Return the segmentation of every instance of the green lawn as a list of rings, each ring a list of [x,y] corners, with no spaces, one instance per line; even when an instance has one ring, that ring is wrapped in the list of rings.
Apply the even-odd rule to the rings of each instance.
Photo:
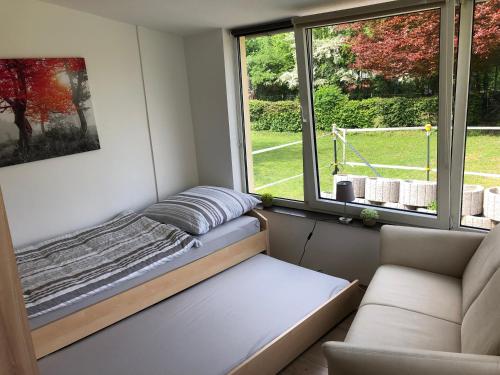
[[[404,132],[349,133],[347,139],[371,164],[377,164],[426,167],[426,137],[423,131]],[[255,187],[257,193],[269,192],[278,197],[303,200],[302,155],[302,143],[291,146],[253,155]],[[500,174],[500,132],[495,135],[469,135],[467,140],[466,171]],[[333,185],[332,172],[333,148],[332,137],[318,134],[317,138],[318,162],[321,191],[331,193]],[[302,140],[300,133],[280,133],[265,131],[252,131],[252,145],[254,151]],[[426,171],[419,171],[376,168],[383,177],[426,180]],[[465,175],[465,184],[478,184],[488,187],[500,185],[500,178]],[[339,172],[371,176],[375,175],[368,167],[342,165]],[[431,133],[431,168],[436,168],[437,133]],[[346,160],[350,162],[363,162],[347,147]],[[342,143],[338,141],[339,161],[342,160]],[[260,189],[258,188],[280,180],[286,180],[278,184]],[[436,174],[431,172],[431,180],[436,180]]]

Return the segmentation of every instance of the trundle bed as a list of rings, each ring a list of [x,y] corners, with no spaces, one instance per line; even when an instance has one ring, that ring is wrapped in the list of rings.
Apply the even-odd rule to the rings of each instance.
[[[239,374],[272,374],[280,369],[324,333],[323,327],[314,328],[323,308],[322,319],[326,327],[335,324],[336,314],[345,315],[350,311],[335,311],[331,305],[334,301],[338,303],[339,293],[349,286],[348,282],[286,263],[263,254],[259,254],[199,284],[70,346],[43,358],[38,362],[42,375],[65,375],[70,367],[72,375],[102,374],[117,375],[155,374],[226,374],[231,372]],[[305,322],[300,336],[297,331],[301,322],[309,315],[312,322]],[[283,336],[289,331],[296,331],[287,338]],[[293,345],[293,335],[301,340]],[[277,361],[275,366],[268,361]],[[285,358],[278,358],[285,353]]]
[[[360,298],[357,281],[349,282],[270,258],[267,220],[254,209],[245,215],[222,225],[201,236],[203,246],[187,252],[158,268],[70,305],[28,320],[19,295],[15,296],[20,313],[16,318],[18,333],[23,331],[27,340],[31,338],[34,350],[34,368],[38,365],[40,373],[50,375],[77,374],[269,374],[276,373],[351,312],[357,308]],[[0,257],[13,267],[10,237],[1,239],[10,246]],[[2,209],[2,227],[8,229],[5,213]],[[18,285],[13,285],[12,290],[21,293]],[[9,280],[15,284],[19,284],[19,280]]]

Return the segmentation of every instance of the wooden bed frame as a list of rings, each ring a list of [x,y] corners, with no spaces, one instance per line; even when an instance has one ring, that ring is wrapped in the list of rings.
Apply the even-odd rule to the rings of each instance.
[[[269,237],[269,229],[267,219],[256,211],[252,211],[246,214],[255,217],[260,221],[261,228],[260,232],[156,278],[43,326],[30,331],[18,276],[14,253],[2,196],[0,192],[0,374],[38,375],[37,359],[56,351],[109,326],[235,265],[261,252],[270,254]],[[361,299],[361,294],[356,280],[306,317],[231,371],[232,375],[269,374],[276,373],[358,307]]]
[[[28,323],[27,314],[21,288],[16,261],[2,195],[0,190],[0,374],[19,375],[38,375],[38,369]]]
[[[303,352],[350,314],[358,308],[362,297],[361,289],[358,286],[358,280],[355,280],[346,287],[338,294],[332,297],[326,302],[282,334],[255,353],[249,358],[231,371],[230,375],[276,374],[285,367]]]
[[[235,265],[265,250],[269,254],[268,224],[267,219],[255,211],[250,211],[247,215],[256,217],[260,222],[261,231],[253,235],[176,269],[115,295],[31,331],[37,360],[111,325],[182,291]]]

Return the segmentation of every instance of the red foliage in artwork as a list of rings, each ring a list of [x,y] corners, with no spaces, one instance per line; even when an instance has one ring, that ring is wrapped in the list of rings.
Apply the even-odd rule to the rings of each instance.
[[[27,103],[27,110],[26,115],[30,118],[36,119],[43,126],[48,120],[50,113],[62,113],[69,114],[75,112],[75,108],[71,100],[71,92],[69,87],[60,82],[56,75],[46,74],[41,74],[30,88]]]
[[[29,136],[33,133],[29,118],[38,120],[42,124],[47,121],[49,112],[62,113],[70,113],[76,111],[72,98],[71,86],[65,84],[60,76],[64,71],[66,66],[71,66],[72,71],[85,69],[84,60],[79,58],[57,59],[0,59],[0,114],[9,109],[14,113],[15,121],[20,133],[20,147],[29,148]]]
[[[86,111],[90,113],[90,93],[88,89],[86,68],[84,58],[29,58],[27,59],[0,59],[0,115],[6,116],[10,113],[9,122],[18,128],[19,136],[16,149],[7,164],[29,161],[49,157],[54,153],[71,153],[76,150],[83,150],[98,147],[98,140],[89,146],[88,137],[88,120],[86,116]],[[51,143],[49,138],[38,141],[39,149],[33,153],[31,149],[32,144],[31,140],[35,130],[37,134],[46,135],[46,125],[52,121],[52,128],[57,121],[58,116],[64,120],[59,122],[60,126],[66,126],[65,130],[57,130],[65,132],[66,139],[71,139],[70,127],[74,127],[79,134],[82,141],[63,150],[55,141]],[[49,145],[52,149],[48,155],[43,155],[43,148],[48,149]]]

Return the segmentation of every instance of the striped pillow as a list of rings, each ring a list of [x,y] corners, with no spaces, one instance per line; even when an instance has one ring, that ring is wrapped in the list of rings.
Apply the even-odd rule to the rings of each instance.
[[[185,191],[176,195],[171,196],[166,199],[147,208],[143,213],[150,218],[168,224],[172,224],[185,231],[194,234],[203,234],[215,227],[240,216],[254,208],[261,202],[251,195],[220,187],[208,186],[199,186]]]

